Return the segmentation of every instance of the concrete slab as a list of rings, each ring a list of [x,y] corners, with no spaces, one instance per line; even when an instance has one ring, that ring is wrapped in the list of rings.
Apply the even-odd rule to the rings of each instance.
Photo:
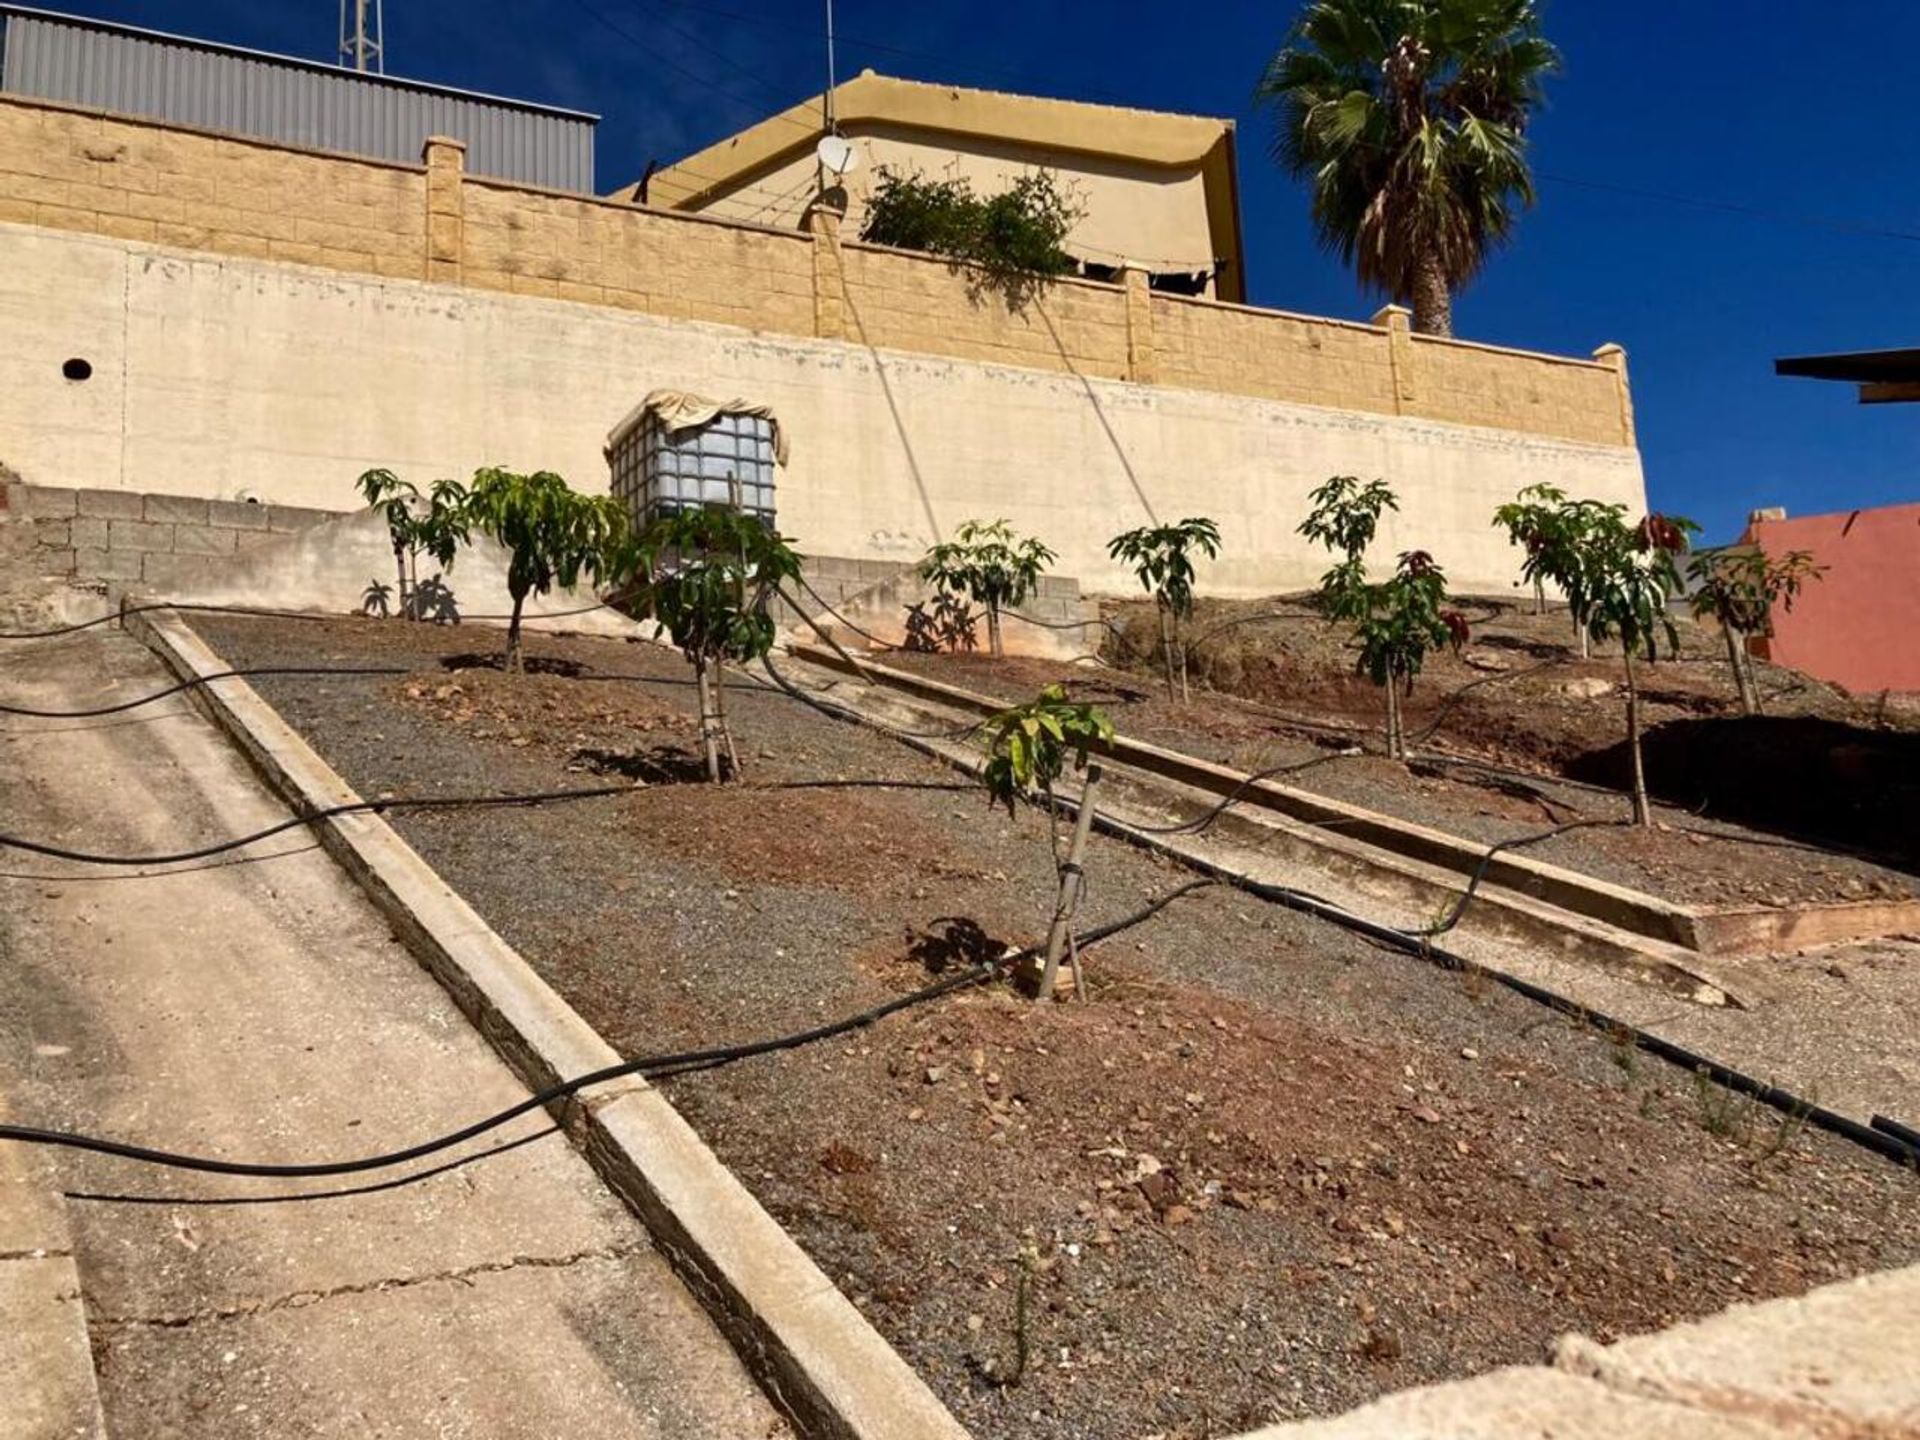
[[[783,1426],[727,1345],[651,1248],[647,1235],[572,1149],[555,1137],[393,1190],[299,1203],[208,1205],[208,1199],[350,1187],[355,1181],[265,1182],[160,1172],[74,1152],[52,1157],[66,1189],[166,1202],[78,1201],[70,1207],[75,1257],[104,1362],[99,1383],[109,1429],[118,1437],[246,1434],[232,1404],[262,1405],[261,1433],[760,1436]],[[310,837],[294,832],[253,852],[159,874],[0,857],[0,988],[19,1001],[0,1025],[0,1083],[17,1117],[198,1153],[272,1162],[353,1156],[399,1147],[525,1098],[525,1090]],[[11,830],[129,854],[193,847],[270,824],[286,815],[221,736],[186,705],[170,701],[108,722],[18,722],[0,735],[0,802]],[[13,655],[0,690],[21,703],[71,707],[159,688],[168,677],[134,639],[108,627]],[[238,1354],[257,1342],[262,1391],[226,1402]],[[535,1114],[494,1138],[525,1137],[547,1123]]]
[[[1680,1405],[1620,1394],[1592,1381],[1539,1368],[1513,1368],[1461,1382],[1403,1392],[1334,1418],[1278,1425],[1242,1437],[1238,1440],[1784,1440],[1790,1432],[1736,1417],[1704,1415]]]
[[[1825,1286],[1803,1296],[1737,1307],[1705,1320],[1604,1346],[1577,1335],[1561,1340],[1555,1361],[1563,1371],[1597,1380],[1618,1391],[1662,1399],[1823,1437],[1920,1437],[1920,1266]]]
[[[105,1435],[83,1313],[78,1275],[71,1256],[0,1258],[0,1440],[94,1440]]]

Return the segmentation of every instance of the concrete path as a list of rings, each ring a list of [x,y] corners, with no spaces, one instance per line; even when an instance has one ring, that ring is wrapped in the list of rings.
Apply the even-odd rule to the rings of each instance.
[[[66,1207],[108,1434],[115,1436],[420,1436],[763,1437],[787,1433],[725,1343],[627,1214],[561,1136],[554,1135],[395,1190],[299,1203],[207,1205],[212,1197],[314,1191],[387,1178],[272,1183],[158,1171],[104,1158],[17,1148],[0,1175],[0,1218],[45,1201],[47,1189],[170,1197],[152,1205],[74,1199]],[[250,861],[143,876],[0,852],[0,1106],[16,1120],[70,1127],[184,1151],[266,1161],[347,1157],[401,1146],[510,1104],[526,1093],[324,854],[297,830],[246,853]],[[223,739],[177,699],[101,721],[0,719],[0,829],[94,850],[147,853],[202,845],[285,817]],[[138,644],[109,626],[63,641],[8,645],[0,655],[0,699],[54,708],[111,702],[162,687],[168,678]],[[0,1437],[68,1434],[30,1411],[0,1400]],[[462,1153],[548,1128],[536,1114]],[[0,1352],[19,1346],[7,1333],[35,1319],[26,1310],[0,1317]]]

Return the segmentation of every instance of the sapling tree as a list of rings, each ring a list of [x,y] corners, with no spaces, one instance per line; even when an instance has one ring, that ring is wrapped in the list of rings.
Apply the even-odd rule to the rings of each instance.
[[[1211,558],[1217,557],[1221,540],[1216,523],[1207,517],[1192,517],[1171,525],[1137,528],[1115,537],[1108,545],[1109,557],[1132,565],[1143,586],[1156,599],[1169,700],[1174,697],[1176,657],[1180,698],[1189,699],[1186,653],[1180,642],[1179,625],[1193,611],[1194,551]]]
[[[969,520],[957,527],[954,540],[931,546],[919,567],[920,578],[942,592],[964,594],[987,612],[991,656],[1003,657],[1001,618],[1003,609],[1020,605],[1034,589],[1056,554],[1038,539],[1018,537],[1005,519],[986,522]]]
[[[408,559],[414,541],[416,520],[415,509],[422,503],[418,488],[384,468],[374,468],[362,473],[355,484],[369,508],[381,514],[388,527],[396,568],[396,602],[402,614],[408,613],[410,594]]]
[[[768,611],[769,601],[782,586],[799,578],[802,562],[784,538],[753,517],[726,507],[679,510],[656,519],[629,549],[618,571],[633,582],[632,609],[663,627],[694,669],[700,703],[703,756],[710,781],[737,776],[741,768],[726,714],[724,665],[765,658],[776,640],[776,626]]]
[[[1037,797],[1048,812],[1050,824],[1057,818],[1054,788],[1069,764],[1087,774],[1072,839],[1064,859],[1059,852],[1057,830],[1053,831],[1055,863],[1059,887],[1037,991],[1042,1001],[1052,996],[1063,951],[1072,947],[1070,923],[1080,896],[1083,858],[1100,777],[1099,765],[1089,765],[1089,751],[1113,740],[1113,724],[1098,706],[1070,700],[1062,684],[1046,686],[1034,700],[999,712],[983,724],[988,758],[981,774],[992,802],[1005,805],[1011,816],[1019,799]],[[1076,960],[1076,988],[1080,981]]]
[[[1526,554],[1521,577],[1531,585],[1535,595],[1535,614],[1546,613],[1545,586],[1550,579],[1556,583],[1569,562],[1562,523],[1566,492],[1546,482],[1522,488],[1514,500],[1495,509],[1494,525],[1505,530],[1511,542],[1522,547]]]
[[[1641,653],[1650,664],[1657,661],[1662,636],[1671,652],[1678,651],[1678,633],[1668,613],[1669,600],[1682,587],[1676,557],[1685,552],[1698,526],[1687,518],[1649,514],[1636,525],[1626,523],[1624,505],[1574,501],[1578,509],[1578,551],[1567,598],[1585,633],[1598,642],[1617,638],[1622,645],[1627,696],[1626,708],[1633,814],[1638,825],[1651,826],[1652,816],[1644,775],[1635,656]]]
[[[1751,637],[1772,635],[1772,614],[1776,607],[1789,612],[1802,588],[1826,573],[1807,550],[1794,550],[1774,558],[1756,545],[1704,552],[1694,557],[1687,571],[1693,586],[1691,605],[1696,618],[1716,620],[1721,626],[1743,714],[1753,716],[1761,711],[1746,641]]]
[[[506,669],[522,671],[522,613],[529,594],[546,595],[555,584],[569,589],[584,575],[596,581],[611,571],[628,533],[627,513],[612,496],[589,496],[572,490],[560,475],[543,471],[523,475],[493,466],[477,470],[459,513],[465,527],[492,538],[509,552],[508,581],[511,610],[507,640]]]
[[[1383,690],[1386,703],[1388,756],[1393,759],[1407,759],[1402,700],[1410,692],[1427,656],[1442,647],[1460,648],[1468,638],[1468,623],[1460,611],[1447,607],[1444,573],[1425,551],[1401,553],[1392,576],[1384,582],[1348,588],[1334,602],[1336,616],[1354,622],[1359,650],[1357,668]]]
[[[1323,604],[1332,608],[1340,597],[1365,585],[1365,553],[1374,539],[1382,512],[1398,509],[1397,499],[1382,479],[1363,483],[1355,476],[1333,476],[1309,494],[1314,507],[1296,532],[1324,546],[1338,557],[1336,565],[1322,576],[1320,593]]]

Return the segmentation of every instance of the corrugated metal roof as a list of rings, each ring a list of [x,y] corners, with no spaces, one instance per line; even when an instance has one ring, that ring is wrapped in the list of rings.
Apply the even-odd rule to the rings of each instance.
[[[447,135],[467,143],[466,168],[472,173],[585,193],[593,192],[593,135],[596,115],[345,69],[336,66],[19,6],[0,4],[0,90],[297,145],[416,164],[428,135]]]

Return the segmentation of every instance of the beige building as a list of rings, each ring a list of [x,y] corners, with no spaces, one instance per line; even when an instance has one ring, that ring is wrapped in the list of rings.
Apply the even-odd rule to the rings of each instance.
[[[613,198],[717,218],[797,228],[822,193],[844,192],[846,235],[859,235],[867,199],[880,172],[966,180],[981,196],[1002,192],[1021,174],[1050,170],[1082,211],[1065,247],[1090,277],[1112,280],[1125,268],[1145,272],[1153,289],[1240,302],[1247,294],[1236,182],[1234,128],[1231,121],[907,81],[868,71],[615,192]],[[826,171],[815,154],[829,115],[856,158],[843,175]]]

